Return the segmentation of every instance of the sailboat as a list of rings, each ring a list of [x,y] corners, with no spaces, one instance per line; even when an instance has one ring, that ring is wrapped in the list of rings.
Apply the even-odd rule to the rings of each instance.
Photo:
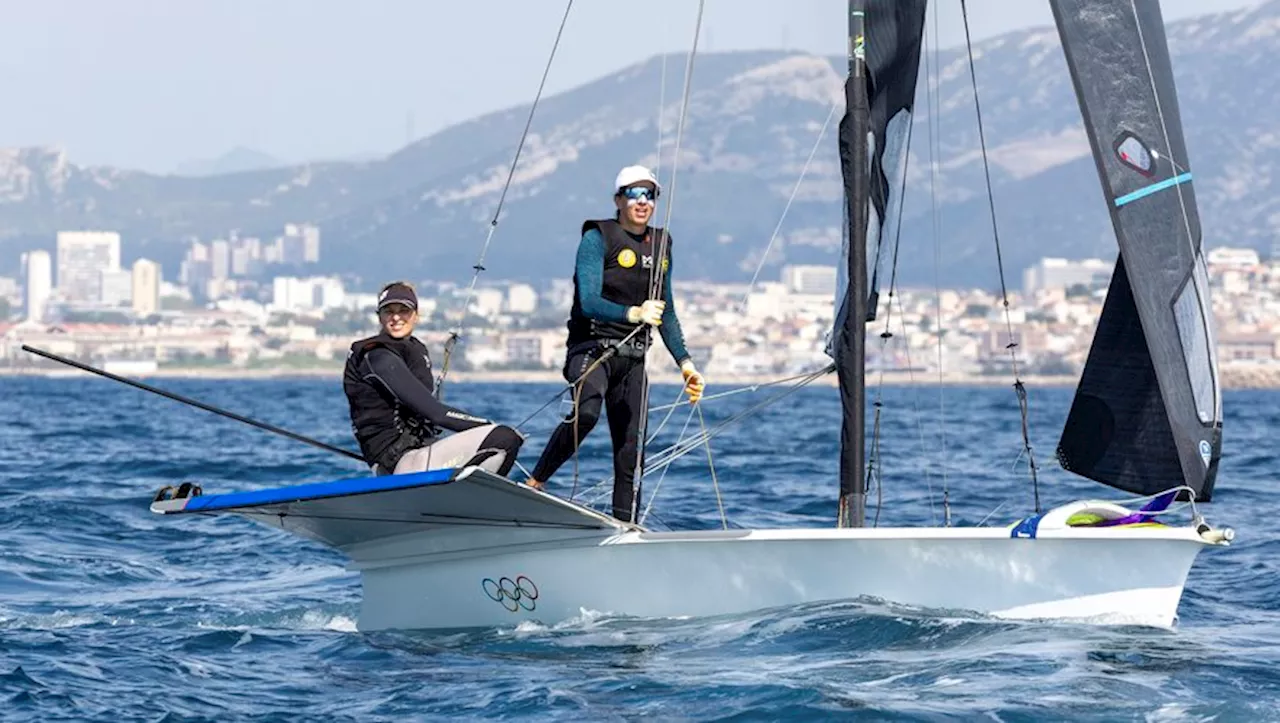
[[[998,527],[866,527],[865,340],[871,297],[865,240],[877,240],[892,203],[902,159],[900,135],[911,122],[925,19],[925,0],[855,0],[849,3],[849,64],[839,136],[847,232],[830,352],[842,402],[839,514],[834,528],[653,531],[472,467],[215,494],[194,493],[190,487],[157,495],[150,508],[161,515],[237,514],[332,547],[344,554],[361,577],[364,594],[357,627],[363,630],[488,627],[534,620],[552,625],[587,612],[651,618],[724,615],[798,604],[871,598],[899,605],[1019,619],[1062,619],[1172,627],[1189,572],[1202,548],[1229,544],[1234,532],[1212,527],[1196,512],[1188,524],[1175,524],[1165,513],[1176,500],[1210,501],[1221,448],[1222,409],[1200,230],[1158,0],[1055,0],[1051,2],[1119,247],[1115,273],[1057,451],[1065,470],[1142,497],[1141,508],[1094,500],[1075,501]]]

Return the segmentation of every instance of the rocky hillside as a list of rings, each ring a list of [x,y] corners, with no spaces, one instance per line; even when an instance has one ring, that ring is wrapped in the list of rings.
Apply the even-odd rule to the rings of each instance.
[[[51,245],[55,230],[82,226],[122,231],[126,257],[146,255],[163,260],[172,274],[187,236],[213,237],[235,227],[248,234],[274,235],[285,222],[311,220],[323,226],[323,267],[375,280],[390,275],[464,280],[480,249],[528,109],[526,105],[458,124],[375,162],[316,164],[202,177],[158,176],[118,169],[78,166],[57,149],[0,149],[0,259],[7,261],[23,248]],[[671,222],[681,276],[731,280],[751,275],[833,103],[839,100],[844,59],[762,51],[699,55],[681,153]],[[666,182],[673,162],[683,56],[669,56],[661,132],[658,123],[663,58],[659,57],[542,101],[487,260],[490,277],[539,279],[568,273],[580,220],[609,212],[610,184],[618,166],[636,161],[659,166]],[[1006,268],[1015,287],[1020,269],[1043,255],[1110,256],[1116,249],[1057,37],[1050,27],[996,37],[974,48]],[[1280,0],[1250,9],[1173,23],[1167,28],[1208,245],[1247,245],[1267,251],[1280,233],[1280,125],[1280,76],[1269,66],[1280,49]],[[927,134],[936,127],[942,150],[936,184],[945,284],[995,285],[995,262],[966,56],[959,49],[940,52],[936,85],[921,81],[899,269],[905,283],[931,283],[934,270]],[[769,263],[831,262],[840,237],[839,174],[833,122],[790,211]],[[931,92],[940,110],[935,120],[928,111]]]

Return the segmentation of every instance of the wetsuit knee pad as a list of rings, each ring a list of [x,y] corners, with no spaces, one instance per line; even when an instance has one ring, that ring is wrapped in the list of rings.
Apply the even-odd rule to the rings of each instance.
[[[523,440],[513,428],[503,425],[498,425],[488,433],[481,444],[481,448],[493,448],[505,450],[511,455],[522,446]]]

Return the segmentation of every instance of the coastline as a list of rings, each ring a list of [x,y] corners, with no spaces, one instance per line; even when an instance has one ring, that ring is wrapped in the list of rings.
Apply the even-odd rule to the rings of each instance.
[[[267,379],[341,379],[342,367],[250,369],[227,367],[179,367],[161,368],[138,376],[120,375],[133,379],[260,380]],[[1008,374],[985,375],[946,373],[941,378],[931,373],[875,372],[868,375],[868,386],[882,382],[890,386],[1003,386],[1013,384]],[[449,382],[469,383],[564,384],[559,370],[508,370],[510,371],[450,372]],[[1280,365],[1234,365],[1222,369],[1220,375],[1223,389],[1280,389]],[[782,378],[797,376],[792,373],[777,374],[727,375],[710,375],[709,386],[717,387],[762,385],[777,382]],[[91,375],[80,370],[55,368],[9,368],[0,368],[0,377],[25,377],[66,378]],[[1078,381],[1077,375],[1024,375],[1021,380],[1030,387],[1074,387]],[[650,375],[654,384],[680,384],[682,379],[678,373],[664,370]],[[834,374],[826,374],[814,380],[811,385],[834,387],[838,381]]]

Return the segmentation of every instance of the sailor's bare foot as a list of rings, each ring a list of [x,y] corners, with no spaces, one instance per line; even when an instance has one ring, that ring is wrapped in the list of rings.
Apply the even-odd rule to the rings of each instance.
[[[529,486],[540,491],[545,491],[545,483],[531,478],[524,481]]]

